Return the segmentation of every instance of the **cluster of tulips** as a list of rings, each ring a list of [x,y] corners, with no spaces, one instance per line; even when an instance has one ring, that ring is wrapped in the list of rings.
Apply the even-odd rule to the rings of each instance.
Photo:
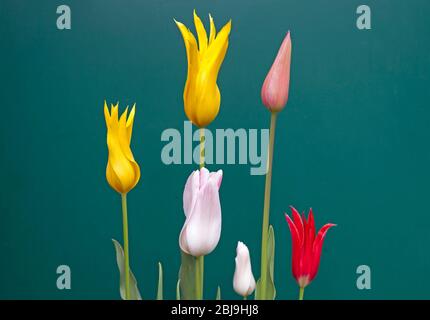
[[[200,168],[190,174],[185,184],[183,195],[183,206],[185,221],[179,236],[179,245],[181,252],[181,264],[176,294],[178,299],[203,299],[204,256],[208,255],[217,247],[221,234],[221,205],[219,193],[223,177],[223,171],[211,172],[204,167],[204,128],[216,118],[219,110],[221,99],[220,91],[217,85],[217,76],[227,51],[231,26],[231,20],[217,33],[213,19],[210,15],[210,31],[208,36],[201,20],[194,11],[194,22],[197,33],[197,39],[185,25],[175,20],[184,40],[188,64],[188,73],[183,96],[185,113],[190,121],[199,128],[201,133],[200,150]],[[283,41],[273,64],[263,84],[261,92],[262,102],[271,113],[268,159],[268,170],[266,175],[262,229],[260,279],[256,282],[252,271],[250,254],[246,245],[239,241],[237,245],[236,267],[233,277],[233,287],[236,293],[245,299],[255,291],[255,299],[275,299],[276,291],[273,278],[274,262],[274,231],[269,222],[272,165],[277,114],[285,107],[288,99],[292,42],[289,31]],[[108,161],[106,171],[106,177],[109,185],[121,195],[122,200],[124,248],[114,240],[120,277],[120,294],[123,299],[141,299],[136,280],[130,269],[129,255],[127,205],[127,193],[136,186],[140,177],[140,168],[133,156],[130,145],[135,114],[135,105],[128,114],[128,108],[119,116],[118,105],[112,105],[110,111],[105,101],[104,109],[107,131]],[[292,216],[285,215],[292,239],[292,273],[299,286],[299,298],[303,299],[304,289],[315,277],[318,270],[323,243],[327,232],[334,224],[325,224],[317,234],[313,214],[311,209],[307,218],[291,206]],[[159,281],[157,299],[163,299],[163,288],[162,267],[159,263]],[[217,299],[221,298],[220,288],[218,288]]]

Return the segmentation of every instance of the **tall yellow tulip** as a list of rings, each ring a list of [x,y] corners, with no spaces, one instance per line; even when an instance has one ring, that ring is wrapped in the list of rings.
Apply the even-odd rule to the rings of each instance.
[[[135,113],[135,107],[134,105],[130,113],[127,118],[128,108],[124,111],[118,120],[118,105],[111,105],[111,109],[110,113],[108,107],[105,101],[104,108],[104,112],[107,129],[107,144],[109,153],[108,157],[108,161],[106,169],[106,177],[109,184],[113,189],[122,194],[128,193],[138,182],[140,178],[140,168],[133,156],[130,146],[133,124]]]
[[[228,39],[231,28],[231,19],[217,35],[213,19],[210,15],[210,33],[208,38],[206,31],[201,20],[194,10],[194,22],[197,33],[198,43],[195,37],[189,29],[183,24],[175,20],[184,40],[187,55],[188,67],[188,73],[183,96],[185,113],[190,121],[197,126],[201,128],[206,126],[214,120],[219,111],[221,97],[219,89],[216,82],[219,70],[224,59],[228,46]]]
[[[108,162],[106,169],[106,177],[109,184],[112,188],[121,194],[123,222],[124,258],[125,288],[125,300],[132,299],[130,287],[130,272],[129,252],[128,229],[127,193],[137,184],[140,178],[140,168],[133,156],[130,146],[133,124],[135,113],[135,104],[128,116],[128,106],[118,120],[118,105],[111,105],[110,113],[105,100],[104,107],[104,113],[107,129]]]

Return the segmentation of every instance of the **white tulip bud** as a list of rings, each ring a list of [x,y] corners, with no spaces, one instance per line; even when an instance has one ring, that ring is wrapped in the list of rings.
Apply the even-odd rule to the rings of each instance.
[[[235,260],[236,266],[233,281],[233,286],[236,293],[244,297],[248,296],[254,291],[256,283],[253,275],[252,270],[250,256],[249,251],[246,245],[239,241],[237,247],[237,251]]]

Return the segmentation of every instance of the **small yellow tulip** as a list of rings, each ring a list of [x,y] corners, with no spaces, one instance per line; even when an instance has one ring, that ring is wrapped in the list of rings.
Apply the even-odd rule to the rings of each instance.
[[[210,14],[210,33],[208,38],[206,31],[201,20],[194,11],[194,23],[196,28],[198,39],[198,45],[195,37],[185,25],[175,20],[176,23],[183,37],[186,49],[188,64],[188,73],[183,95],[185,112],[190,121],[198,127],[204,127],[213,121],[219,112],[220,102],[220,92],[216,82],[219,70],[224,59],[228,46],[228,39],[231,28],[231,19],[217,35],[214,22]]]
[[[107,105],[105,101],[104,106],[104,112],[107,129],[108,161],[106,171],[106,177],[109,184],[113,189],[122,194],[128,193],[138,182],[140,178],[140,167],[134,159],[130,146],[133,124],[135,113],[135,107],[134,105],[130,113],[127,118],[128,108],[124,111],[118,120],[118,105],[111,105],[111,109],[110,113]]]

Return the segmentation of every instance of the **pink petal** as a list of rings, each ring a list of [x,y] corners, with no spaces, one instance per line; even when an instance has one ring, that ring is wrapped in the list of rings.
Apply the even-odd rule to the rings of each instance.
[[[200,189],[202,189],[204,187],[208,180],[210,175],[209,170],[204,167],[200,169]]]
[[[187,216],[188,216],[194,204],[195,200],[195,196],[197,193],[199,189],[199,171],[193,171],[188,178],[186,183],[185,186],[183,194],[183,209],[186,217]]]
[[[221,170],[216,171],[218,172],[211,172],[209,175],[209,180],[214,180],[218,186],[218,188],[220,188],[222,181],[223,175],[223,171]]]

